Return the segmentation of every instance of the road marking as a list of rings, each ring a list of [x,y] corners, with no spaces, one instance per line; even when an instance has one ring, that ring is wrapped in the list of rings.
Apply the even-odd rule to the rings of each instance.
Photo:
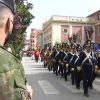
[[[100,79],[95,79],[96,82],[100,82]]]
[[[59,92],[46,80],[41,80],[43,81],[38,81],[38,82],[45,93],[46,94],[59,94]]]
[[[33,74],[46,73],[51,73],[53,72],[45,71],[25,71],[25,75],[29,74]]]
[[[93,84],[93,88],[100,92],[100,86],[99,86],[95,84]]]
[[[56,80],[60,83],[72,92],[75,93],[79,93],[84,91],[80,88],[80,90],[77,90],[74,84],[74,87],[73,84],[72,86],[70,82],[66,82],[62,80],[60,81],[61,80]]]

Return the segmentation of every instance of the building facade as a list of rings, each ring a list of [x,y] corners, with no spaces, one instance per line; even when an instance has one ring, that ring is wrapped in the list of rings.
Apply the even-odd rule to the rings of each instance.
[[[100,42],[100,10],[97,10],[99,11],[92,13],[94,14],[89,15],[88,17],[96,19],[95,20],[95,26],[94,24],[95,28],[94,30],[95,32],[95,43],[96,43]]]
[[[97,44],[99,41],[100,43],[100,10],[99,10],[95,12],[94,13],[89,15],[86,17],[81,17],[67,16],[53,15],[48,21],[46,20],[43,24],[42,29],[39,33],[39,31],[36,31],[36,29],[32,29],[31,33],[33,33],[29,36],[31,36],[31,41],[35,40],[33,38],[35,33],[36,38],[35,43],[33,43],[31,42],[34,48],[37,44],[38,47],[42,49],[43,47],[45,48],[49,47],[53,47],[57,41],[59,43],[65,42],[69,42],[68,38],[70,35],[70,37],[74,34],[76,35],[77,33],[77,39],[76,43],[83,44],[86,40],[86,34],[84,30],[87,29],[91,28],[92,26],[93,30],[93,33],[91,37],[92,41],[93,41]]]
[[[37,47],[41,50],[44,48],[43,41],[43,31],[39,31],[36,36],[36,43]]]
[[[29,39],[25,39],[24,44],[23,51],[25,51],[29,50],[30,39],[29,41]]]
[[[36,47],[36,37],[37,33],[41,30],[36,29],[32,28],[34,29],[31,29],[30,40],[30,49],[35,49]]]
[[[68,40],[68,36],[72,36],[72,34],[76,34],[78,35],[77,40],[76,42],[82,44],[85,42],[86,38],[84,30],[86,28],[94,27],[93,28],[94,31],[95,29],[95,19],[91,17],[92,18],[88,17],[81,17],[65,16],[61,16],[53,15],[50,19],[50,20],[45,22],[44,24],[43,22],[43,30],[42,28],[44,39],[44,47],[53,46],[55,45],[55,42],[59,42],[60,43],[65,42],[69,42]],[[92,40],[95,41],[95,30],[93,34],[92,36]]]

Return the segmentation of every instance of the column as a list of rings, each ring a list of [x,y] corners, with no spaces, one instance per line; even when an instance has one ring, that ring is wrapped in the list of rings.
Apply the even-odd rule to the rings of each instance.
[[[70,38],[72,35],[72,25],[70,25]]]
[[[83,46],[84,42],[84,33],[85,35],[84,30],[84,26],[82,26],[82,39],[81,43]]]
[[[44,46],[44,30],[43,32],[43,48]]]

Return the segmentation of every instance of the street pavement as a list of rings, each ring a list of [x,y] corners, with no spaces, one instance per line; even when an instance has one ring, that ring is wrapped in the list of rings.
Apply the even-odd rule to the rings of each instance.
[[[50,72],[49,73],[48,69],[43,67],[43,62],[41,62],[39,61],[38,63],[31,59],[31,57],[23,57],[22,59],[22,63],[25,70],[25,74],[28,82],[28,84],[32,86],[34,92],[33,93],[33,100],[100,100],[100,79],[98,78],[94,81],[93,85],[94,89],[92,90],[89,89],[89,97],[85,97],[83,94],[82,82],[81,85],[81,89],[79,90],[76,89],[74,85],[73,87],[71,84],[71,80],[70,76],[68,76],[68,80],[66,83],[64,80],[60,75],[58,76],[54,75],[52,71]]]

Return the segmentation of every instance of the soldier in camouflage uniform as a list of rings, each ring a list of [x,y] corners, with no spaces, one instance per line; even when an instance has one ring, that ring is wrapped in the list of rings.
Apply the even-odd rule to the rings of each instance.
[[[0,22],[0,35],[1,33],[0,38],[0,100],[31,100],[32,92],[32,91],[31,87],[27,85],[26,87],[25,81],[24,69],[23,69],[22,65],[18,59],[11,53],[6,50],[3,46],[4,44],[8,42],[9,38],[10,36],[11,38],[11,35],[13,27],[13,22],[12,24],[13,20],[14,6],[14,1],[12,0],[0,0],[0,13],[1,13],[0,17],[1,21]],[[29,89],[30,87],[30,91]],[[28,89],[27,87],[28,86]]]

